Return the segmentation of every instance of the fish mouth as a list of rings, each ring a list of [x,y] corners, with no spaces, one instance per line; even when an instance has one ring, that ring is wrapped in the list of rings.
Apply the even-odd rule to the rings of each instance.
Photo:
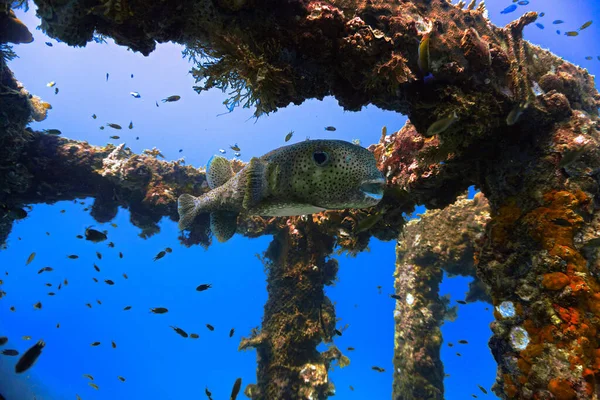
[[[360,190],[368,197],[376,200],[380,200],[383,198],[384,190],[386,182],[384,178],[375,179],[371,180],[363,181],[360,186]]]

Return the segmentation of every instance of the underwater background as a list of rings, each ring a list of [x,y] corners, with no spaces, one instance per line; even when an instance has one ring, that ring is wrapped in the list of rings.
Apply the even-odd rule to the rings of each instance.
[[[96,223],[85,210],[93,201],[81,199],[85,204],[69,202],[33,206],[28,218],[15,224],[6,249],[0,251],[0,274],[6,296],[0,300],[0,335],[9,336],[11,347],[23,352],[41,338],[47,345],[34,367],[22,375],[14,375],[15,357],[0,356],[0,392],[8,400],[33,399],[98,399],[163,399],[204,398],[207,386],[215,399],[228,399],[234,381],[241,376],[244,385],[256,381],[256,353],[252,350],[237,352],[239,340],[260,325],[266,296],[265,268],[257,256],[266,250],[271,237],[249,239],[237,235],[225,244],[214,242],[209,249],[180,247],[176,223],[165,219],[160,225],[161,232],[147,239],[139,237],[140,230],[129,223],[129,211],[121,209],[113,225]],[[64,136],[96,145],[125,143],[136,153],[156,146],[168,161],[184,157],[187,164],[200,167],[222,148],[233,158],[232,144],[239,145],[243,162],[283,145],[286,133],[294,131],[290,144],[310,138],[359,139],[364,146],[378,142],[382,125],[392,132],[403,127],[406,117],[370,106],[357,113],[344,112],[334,99],[314,100],[253,120],[253,110],[237,108],[230,113],[222,103],[228,97],[216,89],[196,95],[188,61],[181,56],[182,46],[162,44],[148,58],[118,46],[109,39],[106,44],[90,43],[84,48],[71,48],[41,34],[33,6],[28,12],[16,12],[36,38],[34,43],[14,47],[19,57],[8,64],[27,89],[53,104],[47,120],[31,125],[36,129],[60,129]],[[385,399],[391,397],[394,326],[393,274],[395,266],[395,242],[381,242],[373,238],[367,251],[354,258],[341,256],[337,283],[325,291],[336,305],[339,329],[350,324],[333,342],[342,350],[352,345],[351,364],[343,369],[337,367],[329,374],[336,387],[336,399]],[[551,21],[562,18],[564,33],[600,16],[600,2],[592,0],[533,0],[509,14],[500,13],[513,2],[493,0],[487,4],[491,22],[501,27],[527,11],[546,12],[537,22],[525,28],[525,38],[596,74],[600,71],[600,26],[595,23],[575,38],[556,33]],[[457,320],[443,323],[444,342],[468,341],[468,345],[442,346],[446,399],[493,398],[489,389],[495,380],[496,365],[486,343],[491,333],[488,327],[493,318],[491,305],[479,302],[460,306]],[[457,277],[444,280],[440,295],[450,294],[453,303],[464,298],[469,279]],[[108,240],[97,244],[76,238],[89,226],[108,231]],[[177,326],[201,336],[196,340],[179,337],[169,326]],[[150,314],[149,307],[168,307],[167,315]],[[124,130],[98,129],[109,122],[122,125]],[[173,251],[155,262],[155,255],[169,246]],[[91,374],[99,389],[92,389],[83,374]],[[181,95],[179,102],[161,103],[169,95]],[[200,293],[194,289],[205,282],[213,287]],[[25,265],[31,252],[37,253],[30,265]],[[44,304],[40,311],[32,307],[38,300]],[[336,126],[336,132],[325,131],[324,126]],[[37,274],[46,265],[55,270]],[[488,389],[489,395],[482,394],[477,385]],[[106,278],[116,282],[111,287],[103,282]],[[386,372],[375,372],[371,366],[384,368]],[[55,286],[68,279],[59,292]],[[140,92],[140,98],[134,98],[129,92]],[[56,87],[46,87],[53,80]]]

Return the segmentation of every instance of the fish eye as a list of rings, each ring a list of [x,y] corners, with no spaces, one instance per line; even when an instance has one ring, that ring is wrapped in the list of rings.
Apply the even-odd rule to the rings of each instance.
[[[313,154],[313,159],[318,166],[324,166],[328,163],[329,159],[329,154],[323,151],[315,151]]]

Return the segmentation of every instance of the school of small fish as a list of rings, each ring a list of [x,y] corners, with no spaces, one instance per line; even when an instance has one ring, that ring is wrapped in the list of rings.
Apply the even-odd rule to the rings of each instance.
[[[42,338],[35,343],[22,351],[15,348],[7,348],[0,350],[0,356],[13,357],[20,356],[14,367],[15,374],[21,374],[31,369],[42,355],[47,344]],[[75,235],[79,239],[86,240],[98,245],[108,240],[109,231],[95,229],[91,226],[83,229],[82,234]],[[165,324],[182,338],[200,339],[200,335],[196,333],[188,333],[182,328]],[[29,254],[24,264],[24,268],[29,268],[33,265],[41,263],[35,251]],[[88,373],[82,373],[83,377],[89,380],[88,385],[95,390],[101,390],[101,385],[94,382],[94,376]],[[170,310],[164,306],[148,307],[150,314],[167,314]],[[231,398],[235,399],[241,388],[241,378],[237,378],[233,386]],[[166,247],[154,257],[154,262],[173,252],[170,247]],[[210,283],[201,283],[194,288],[198,292],[205,292],[214,286]],[[37,274],[55,274],[53,267],[43,266],[37,270]],[[0,348],[13,342],[6,336],[0,336]],[[102,341],[95,340],[88,342],[90,347],[99,348],[104,346]],[[110,286],[118,284],[117,279],[103,279],[104,283]],[[43,310],[43,303],[39,301],[32,305],[35,310]],[[64,279],[59,282],[57,286],[58,291],[64,286],[68,285],[68,280]],[[75,261],[80,258],[78,254],[70,254],[65,257]],[[117,349],[118,345],[115,340],[109,340],[111,349]],[[93,262],[93,268],[98,274],[102,271],[101,267]],[[103,260],[103,254],[96,250],[95,255],[98,260]],[[32,341],[32,336],[26,335],[20,338],[24,341]],[[117,374],[118,381],[126,382],[126,377]],[[231,328],[228,333],[229,338],[233,337],[235,328]],[[108,242],[107,247],[115,249],[115,242]],[[133,306],[127,305],[121,310],[126,311],[131,310]],[[216,329],[210,324],[205,325],[211,332]],[[53,287],[53,283],[45,282],[45,287]],[[48,292],[48,296],[55,296],[59,292]],[[119,251],[118,255],[120,259],[124,257],[123,253]],[[123,279],[128,279],[127,273],[122,273]],[[102,305],[101,299],[96,299],[97,305]],[[93,308],[92,303],[86,303],[87,308]],[[117,229],[117,225],[112,222],[111,227]],[[16,308],[11,305],[10,310],[15,312]],[[60,329],[60,323],[56,323],[56,328]],[[98,283],[98,279],[94,277],[93,280]],[[4,284],[4,280],[0,280],[0,284]],[[26,211],[21,211],[26,217]],[[78,393],[76,398],[81,399]],[[50,232],[45,232],[48,237]],[[73,203],[79,203],[76,199]],[[86,203],[80,202],[81,206]],[[8,271],[4,274],[8,276]]]

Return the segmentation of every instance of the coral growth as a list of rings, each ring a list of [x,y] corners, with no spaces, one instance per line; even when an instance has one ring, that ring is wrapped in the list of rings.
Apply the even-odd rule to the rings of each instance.
[[[333,95],[345,110],[359,110],[367,104],[407,114],[412,122],[371,147],[389,182],[385,198],[376,208],[354,212],[327,212],[307,218],[250,218],[240,222],[239,232],[250,236],[276,234],[267,257],[272,261],[271,290],[275,299],[292,290],[313,294],[318,301],[282,311],[270,300],[266,308],[264,344],[258,346],[261,363],[258,385],[248,390],[269,398],[326,397],[330,390],[322,375],[327,362],[314,349],[322,338],[330,338],[333,310],[322,295],[322,285],[331,280],[336,265],[329,264],[329,273],[319,275],[335,243],[352,255],[367,248],[371,236],[388,240],[396,237],[403,227],[402,212],[411,210],[416,202],[433,209],[448,206],[471,185],[478,185],[489,201],[492,218],[475,259],[481,284],[474,286],[473,298],[488,288],[495,305],[513,303],[516,315],[504,318],[498,310],[490,346],[500,367],[495,392],[503,398],[593,398],[599,373],[598,313],[600,296],[598,282],[600,157],[598,127],[600,97],[588,72],[522,39],[523,28],[539,17],[532,11],[501,29],[488,22],[483,4],[451,4],[448,0],[374,1],[237,1],[153,2],[141,0],[58,1],[36,0],[44,32],[73,46],[83,46],[95,37],[112,37],[119,44],[148,55],[157,43],[172,41],[184,44],[195,65],[198,92],[213,86],[233,93],[225,103],[230,110],[239,105],[256,108],[256,116],[309,99]],[[0,194],[3,239],[12,220],[23,213],[22,204],[95,196],[94,216],[106,221],[119,205],[130,208],[133,222],[148,236],[157,231],[161,216],[176,218],[175,200],[180,193],[199,194],[206,190],[204,172],[177,163],[157,160],[158,152],[137,156],[122,148],[99,148],[24,130],[33,115],[33,105],[2,64],[1,80],[0,185],[5,191]],[[210,244],[206,218],[201,216],[183,244]],[[453,123],[425,138],[431,125],[453,116]],[[418,267],[413,271],[430,275],[434,285],[439,273]],[[440,393],[439,381],[432,379],[429,393]],[[423,354],[434,354],[436,345],[434,340]],[[321,310],[320,327],[315,314],[318,304]],[[315,252],[312,260],[298,249]],[[284,335],[296,327],[300,336]],[[4,45],[2,60],[11,56]],[[427,298],[415,297],[415,304]]]
[[[327,372],[332,359],[342,359],[341,353],[330,350],[322,355],[315,349],[322,340],[329,342],[334,334],[335,326],[335,313],[332,303],[324,294],[324,285],[331,283],[336,271],[326,272],[332,262],[325,259],[332,253],[334,242],[332,238],[319,232],[319,226],[310,220],[298,222],[293,229],[282,229],[274,238],[265,254],[264,260],[268,274],[267,285],[269,296],[265,309],[262,330],[243,340],[239,348],[255,347],[258,354],[258,383],[250,390],[253,399],[324,399],[333,391],[333,385],[329,382]]]
[[[489,217],[487,200],[479,193],[474,200],[467,200],[463,197],[443,210],[431,210],[407,224],[397,246],[397,262],[395,274],[395,290],[398,297],[394,317],[396,323],[395,342],[393,398],[398,400],[418,398],[429,399],[444,399],[443,382],[444,373],[440,355],[442,340],[440,325],[454,311],[447,308],[447,302],[439,296],[439,286],[444,271],[453,275],[458,274],[468,276],[475,276],[474,258],[475,244],[482,235]],[[484,288],[481,297],[489,301]]]

